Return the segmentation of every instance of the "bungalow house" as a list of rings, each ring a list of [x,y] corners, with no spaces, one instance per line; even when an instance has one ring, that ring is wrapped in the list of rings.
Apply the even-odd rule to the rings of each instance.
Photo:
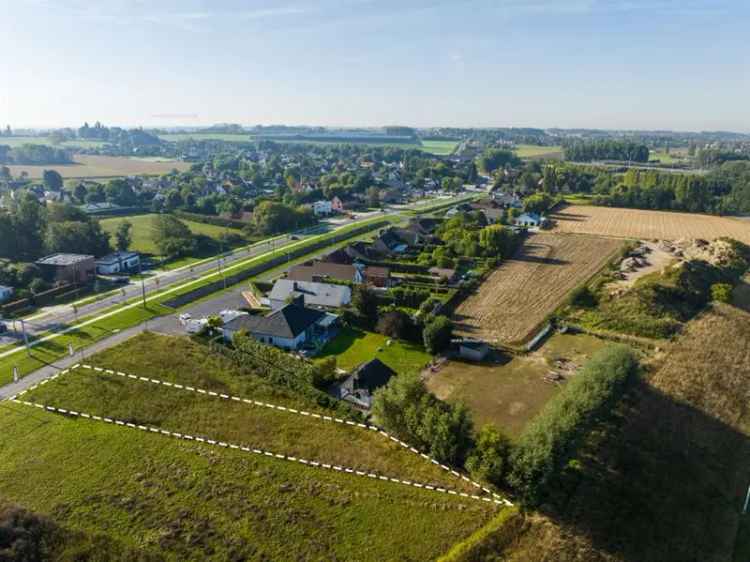
[[[524,227],[540,227],[547,221],[544,217],[537,213],[526,212],[522,214],[515,219],[514,220],[514,225]]]
[[[278,279],[268,296],[271,307],[274,311],[285,306],[290,299],[301,297],[305,305],[326,308],[340,308],[351,303],[351,288],[347,286],[315,282],[297,281],[286,279]]]
[[[431,218],[416,218],[411,220],[406,228],[414,231],[424,236],[433,234],[443,221],[441,219]]]
[[[344,248],[340,248],[322,257],[321,260],[328,263],[341,264],[345,264],[350,265],[354,263],[354,259],[348,254]]]
[[[136,268],[140,265],[140,257],[138,253],[134,252],[124,252],[118,251],[97,259],[95,262],[97,274],[108,275],[115,274],[132,270]]]
[[[306,308],[297,302],[293,302],[282,307],[265,316],[243,314],[229,321],[222,327],[224,338],[231,341],[238,331],[244,331],[262,343],[289,350],[297,350],[303,347],[318,347],[327,341],[335,335],[338,320],[337,316],[323,311]]]
[[[386,385],[391,378],[397,374],[379,359],[372,359],[372,360],[359,366],[352,374],[339,384],[337,390],[338,398],[344,400],[348,401],[359,407],[370,410],[372,404],[373,394],[378,389]]]
[[[296,281],[317,282],[324,282],[327,280],[337,280],[360,284],[364,281],[363,268],[350,264],[340,264],[317,261],[314,262],[292,266],[287,273],[287,279]]]
[[[335,196],[331,199],[331,205],[332,211],[339,213],[343,213],[345,209],[344,208],[344,203],[339,197]]]

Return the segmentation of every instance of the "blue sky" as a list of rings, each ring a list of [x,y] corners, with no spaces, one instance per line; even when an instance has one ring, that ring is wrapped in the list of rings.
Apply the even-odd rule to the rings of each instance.
[[[221,122],[347,126],[409,125],[418,126],[515,126],[750,131],[750,3],[745,0],[319,0],[164,0],[0,0],[0,123],[18,127],[78,125],[84,120],[131,126],[206,125]]]

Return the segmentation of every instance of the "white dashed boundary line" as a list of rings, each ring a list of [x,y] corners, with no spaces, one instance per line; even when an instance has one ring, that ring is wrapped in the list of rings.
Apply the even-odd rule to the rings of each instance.
[[[310,412],[227,394],[216,392],[181,384],[169,382],[86,364],[76,364],[67,369],[61,371],[48,379],[46,379],[13,397],[11,399],[20,397],[27,392],[31,392],[37,387],[76,369],[83,369],[103,374],[118,376],[124,378],[214,397],[226,400],[230,400],[254,406],[267,408],[298,415],[315,418],[323,421],[348,425],[373,431],[394,442],[413,453],[418,455],[447,472],[500,501],[505,505],[512,507],[513,503],[454,469],[421,452],[414,447],[392,435],[377,426]]]
[[[153,433],[181,440],[195,442],[228,449],[232,449],[254,454],[332,471],[345,473],[380,481],[398,484],[453,496],[499,505],[507,505],[506,501],[490,498],[486,496],[474,495],[429,484],[390,477],[368,470],[363,470],[301,458],[247,446],[182,433],[174,432],[154,427],[126,422],[113,418],[85,413],[22,400],[16,396],[9,398],[12,402],[54,413],[61,414],[138,430],[147,433]]]

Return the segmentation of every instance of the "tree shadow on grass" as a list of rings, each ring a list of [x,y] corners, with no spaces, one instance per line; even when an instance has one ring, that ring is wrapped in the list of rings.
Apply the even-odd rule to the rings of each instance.
[[[630,562],[732,561],[743,502],[750,477],[750,440],[747,435],[691,406],[677,402],[644,382],[639,382],[610,419],[600,424],[579,453],[580,467],[569,467],[562,472],[541,511],[561,528],[562,533],[584,538],[601,556],[585,558],[595,560],[619,559]],[[576,541],[565,540],[549,547],[560,550],[557,559],[573,559],[565,549],[575,549]],[[733,560],[749,560],[748,553],[744,553]]]

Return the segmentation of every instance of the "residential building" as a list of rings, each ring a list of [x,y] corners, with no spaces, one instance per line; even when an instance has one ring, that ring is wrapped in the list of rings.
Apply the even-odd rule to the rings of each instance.
[[[344,204],[342,200],[338,197],[334,196],[331,201],[331,205],[332,211],[339,213],[343,213],[345,209],[344,208]]]
[[[484,360],[488,354],[490,350],[489,346],[485,342],[472,340],[465,340],[459,343],[459,354],[462,358],[477,362]]]
[[[287,304],[265,316],[247,314],[238,316],[224,324],[222,329],[225,339],[232,340],[238,331],[244,331],[262,343],[289,350],[298,350],[304,347],[309,348],[316,348],[322,345],[336,334],[338,323],[338,316],[303,306],[297,301]]]
[[[292,266],[287,273],[287,279],[296,281],[317,282],[324,282],[327,280],[333,280],[344,281],[358,284],[364,282],[363,267],[354,265],[340,264],[319,261],[316,261],[303,264]]]
[[[95,256],[67,253],[56,253],[40,259],[36,262],[46,277],[56,283],[86,283],[90,281],[95,277],[96,271]]]
[[[313,203],[312,205],[312,209],[315,216],[330,215],[332,212],[332,205],[331,201],[320,200]]]
[[[134,252],[124,252],[118,251],[98,259],[95,261],[96,267],[96,273],[104,275],[110,275],[134,270],[138,268],[140,264],[140,257],[138,253]]]
[[[372,248],[377,252],[388,255],[393,254],[402,254],[408,250],[409,246],[402,238],[397,235],[394,228],[388,228],[382,232],[378,238],[372,243]]]
[[[359,366],[351,375],[338,385],[337,392],[339,398],[350,402],[360,407],[368,410],[371,408],[373,395],[376,390],[386,385],[391,378],[397,374],[394,371],[377,358]]]
[[[537,213],[523,213],[513,220],[516,226],[529,227],[540,227],[547,221],[544,217]]]
[[[275,310],[284,307],[291,298],[302,297],[305,305],[327,308],[340,308],[351,303],[351,288],[347,286],[315,282],[297,281],[286,279],[278,279],[268,296],[271,308]]]

